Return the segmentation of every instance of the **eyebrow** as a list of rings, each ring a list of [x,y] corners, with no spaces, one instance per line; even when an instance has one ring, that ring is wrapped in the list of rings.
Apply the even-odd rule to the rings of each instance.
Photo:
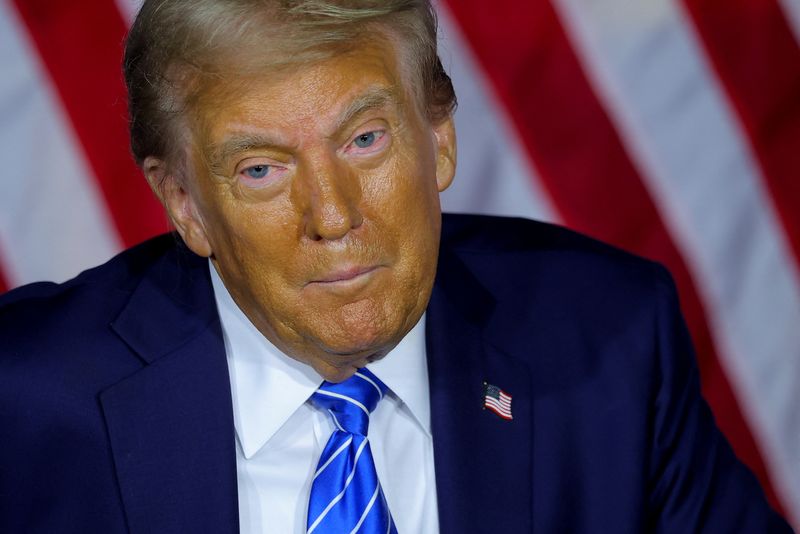
[[[209,156],[208,160],[214,168],[222,164],[234,155],[250,150],[255,149],[276,148],[280,146],[279,142],[270,136],[259,134],[247,134],[243,133],[232,136],[219,143],[212,143],[208,150]]]
[[[334,132],[338,132],[357,117],[366,112],[378,109],[396,108],[398,102],[396,94],[392,89],[384,87],[375,87],[368,90],[351,101],[336,121]]]
[[[273,136],[264,134],[252,133],[240,133],[232,136],[219,143],[211,143],[207,151],[212,170],[236,154],[255,149],[283,148],[281,141]],[[395,91],[385,87],[373,87],[353,99],[344,109],[335,122],[333,132],[339,132],[362,114],[373,110],[390,108],[395,109],[398,102]]]

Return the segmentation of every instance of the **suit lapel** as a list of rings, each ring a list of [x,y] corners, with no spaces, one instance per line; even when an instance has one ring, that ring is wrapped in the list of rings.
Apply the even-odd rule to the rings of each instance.
[[[454,254],[442,251],[437,278],[427,315],[427,345],[431,395],[432,426],[440,526],[442,532],[532,532],[532,463],[530,369],[522,363],[496,349],[487,336],[485,325],[491,320],[493,299]],[[483,381],[496,385],[512,396],[513,420],[508,421],[483,408]]]
[[[234,431],[229,380],[223,340],[205,262],[181,249],[159,260],[145,276],[112,328],[147,364],[143,369],[103,392],[100,399],[108,427],[118,480],[130,530],[134,534],[149,532],[238,532],[238,511]]]

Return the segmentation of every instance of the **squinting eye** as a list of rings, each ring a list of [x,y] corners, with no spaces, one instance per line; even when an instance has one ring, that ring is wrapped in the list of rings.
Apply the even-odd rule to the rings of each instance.
[[[368,132],[358,136],[354,140],[355,145],[360,148],[367,148],[375,142],[376,138],[376,132]]]
[[[256,166],[249,167],[243,171],[248,177],[255,179],[259,179],[263,178],[268,174],[270,167],[269,165],[254,165]]]

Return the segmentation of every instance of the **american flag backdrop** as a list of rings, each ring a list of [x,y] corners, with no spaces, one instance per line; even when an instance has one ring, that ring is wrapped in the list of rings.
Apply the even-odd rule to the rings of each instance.
[[[668,265],[675,279],[698,353],[705,394],[720,425],[739,455],[758,475],[772,501],[800,530],[800,0],[440,0],[441,55],[454,80],[461,104],[456,117],[459,139],[459,169],[455,183],[442,199],[446,210],[523,216],[561,223]],[[124,35],[136,9],[136,0],[0,0],[0,289],[42,279],[63,280],[168,227],[166,220],[128,154],[124,89],[119,65]]]

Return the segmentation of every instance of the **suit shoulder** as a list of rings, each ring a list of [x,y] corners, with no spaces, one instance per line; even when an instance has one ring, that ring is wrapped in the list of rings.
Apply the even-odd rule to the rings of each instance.
[[[139,368],[142,364],[128,346],[122,342],[111,327],[136,290],[158,262],[176,248],[174,237],[163,235],[122,252],[104,264],[86,271],[63,283],[36,283],[20,287],[0,297],[0,416],[13,417],[14,425],[25,426],[25,421],[14,418],[16,413],[24,413],[26,406],[38,406],[38,420],[63,421],[65,416],[84,413],[96,402],[95,395],[100,390]]]
[[[669,275],[661,265],[585,235],[558,225],[521,218],[456,214],[448,214],[443,217],[442,248],[453,251],[470,265],[476,266],[484,262],[494,271],[506,269],[513,271],[526,270],[527,277],[515,279],[518,283],[537,275],[557,276],[567,282],[571,280],[575,282],[584,277],[598,281],[616,279],[620,282],[634,283],[644,277],[650,285],[653,276],[669,284]]]
[[[591,254],[622,256],[633,256],[621,249],[562,226],[555,224],[518,217],[510,217],[464,214],[443,214],[442,243],[454,249],[493,252],[556,251],[584,251]]]
[[[533,336],[553,337],[545,346],[565,345],[571,339],[592,339],[594,344],[600,345],[633,332],[641,334],[652,331],[653,322],[660,308],[680,309],[675,288],[669,272],[659,264],[559,226],[529,220],[479,216],[446,217],[447,234],[443,241],[442,254],[458,260],[474,278],[481,290],[489,293],[493,311],[492,328],[499,328],[504,339],[511,340]]]
[[[157,258],[174,246],[174,237],[170,234],[163,234],[121,252],[103,264],[86,270],[71,279],[61,283],[47,281],[35,282],[18,287],[0,295],[0,316],[16,309],[34,304],[41,301],[57,300],[67,294],[94,288],[100,289],[114,287],[124,289],[141,276],[142,272]]]
[[[147,269],[160,257],[175,248],[175,237],[165,234],[123,251],[102,265],[87,270],[64,283],[38,282],[16,288],[0,296],[0,337],[6,341],[5,348],[10,349],[17,342],[27,339],[40,341],[46,337],[88,329],[94,319],[110,321],[111,317],[139,282]]]

